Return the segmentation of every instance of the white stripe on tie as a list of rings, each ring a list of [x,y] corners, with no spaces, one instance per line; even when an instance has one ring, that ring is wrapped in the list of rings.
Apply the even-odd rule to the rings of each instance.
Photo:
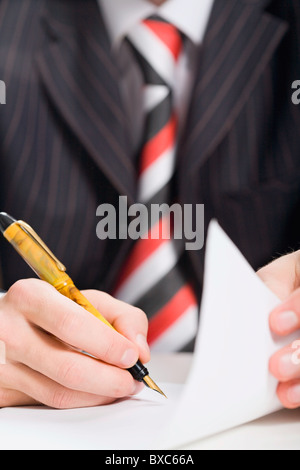
[[[146,85],[144,91],[144,102],[145,110],[147,113],[151,112],[154,108],[168,96],[169,92],[169,88],[163,85]]]
[[[176,147],[172,147],[165,152],[148,168],[144,171],[140,177],[139,182],[139,200],[143,203],[148,201],[162,188],[170,181],[174,173],[175,161]]]
[[[180,253],[176,244],[171,241],[167,240],[137,269],[131,275],[116,293],[116,297],[120,300],[124,300],[128,303],[133,304],[148,291],[158,282],[175,266],[178,261]],[[183,249],[181,245],[180,247],[181,251]]]
[[[152,343],[151,348],[151,352],[175,352],[183,348],[187,344],[195,338],[195,331],[197,331],[198,321],[198,308],[195,306],[191,306],[164,334]]]
[[[174,71],[176,64],[174,57],[166,45],[144,24],[138,24],[128,36],[133,45],[150,64],[154,69],[173,90],[175,79]]]

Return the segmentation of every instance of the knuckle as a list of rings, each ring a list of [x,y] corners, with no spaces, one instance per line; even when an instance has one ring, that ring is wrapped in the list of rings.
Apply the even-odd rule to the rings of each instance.
[[[60,311],[56,318],[56,326],[59,331],[67,331],[70,329],[71,325],[71,319],[68,311],[65,310],[61,312]]]
[[[59,409],[67,409],[72,407],[72,393],[68,390],[61,387],[56,387],[51,393],[48,399],[46,404],[52,408]]]
[[[109,302],[115,302],[116,299],[110,294],[106,292],[102,291],[95,291],[95,290],[91,292],[96,292],[99,296],[100,294],[103,300],[107,300]]]
[[[9,406],[9,394],[8,390],[4,388],[0,388],[0,408],[3,408]]]
[[[6,295],[6,299],[13,304],[16,304],[17,308],[21,303],[25,302],[28,296],[28,290],[27,288],[28,282],[23,280],[19,280],[21,281],[18,281],[10,287]]]
[[[55,329],[62,334],[63,334],[66,339],[71,338],[73,337],[73,333],[76,332],[80,331],[80,327],[77,316],[74,313],[67,309],[57,312],[57,314],[55,318]]]
[[[27,324],[26,320],[23,315],[19,313],[19,311],[11,307],[5,302],[1,305],[0,318],[0,364],[2,363],[1,359],[5,360],[6,353],[14,351],[19,351],[23,346],[23,342],[27,329]]]
[[[0,323],[0,365],[1,363],[1,359],[3,359],[4,360],[6,352],[8,346],[13,344],[16,343],[15,336],[16,338],[16,328],[15,328],[11,317],[10,319],[8,315],[5,314],[1,314],[4,312],[1,312]]]
[[[146,324],[148,321],[148,319],[146,314],[142,309],[135,307],[135,312],[136,316],[142,318],[140,319],[145,321]]]
[[[8,291],[8,296],[12,297],[16,299],[23,298],[28,296],[28,292],[32,290],[32,287],[36,287],[36,282],[38,282],[37,280],[31,279],[27,279],[25,280],[19,280],[12,285]]]
[[[142,309],[138,307],[134,307],[135,312],[137,315],[144,316],[145,314],[145,313]]]
[[[120,348],[117,348],[117,343],[115,338],[112,334],[110,339],[107,338],[104,345],[103,343],[103,350],[101,359],[105,362],[108,363],[112,363],[114,362],[115,352]]]
[[[75,389],[78,385],[78,384],[82,382],[82,373],[80,368],[77,363],[75,359],[70,359],[64,361],[58,368],[56,380],[61,384],[71,389]]]
[[[41,289],[47,289],[47,284],[37,279],[24,279],[18,281],[11,286],[7,293],[5,297],[8,302],[13,305],[19,312],[23,312],[25,310],[31,309],[35,310],[37,306],[37,302],[42,303],[44,298],[41,294]],[[42,304],[37,307],[42,309]]]

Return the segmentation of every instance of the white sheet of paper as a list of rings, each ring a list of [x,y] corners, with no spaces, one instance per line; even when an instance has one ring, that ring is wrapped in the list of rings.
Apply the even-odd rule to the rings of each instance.
[[[277,383],[268,373],[269,358],[276,350],[294,339],[280,340],[271,337],[268,324],[269,312],[280,302],[260,280],[216,222],[210,224],[207,246],[205,281],[199,333],[191,371],[185,385],[165,383],[159,384],[168,396],[168,400],[147,389],[136,397],[103,407],[87,409],[58,411],[44,408],[20,408],[0,410],[0,449],[102,449],[109,450],[174,448],[256,419],[279,409],[280,404],[276,396]]]
[[[278,350],[293,341],[297,336],[286,339],[272,337],[268,320],[271,310],[280,303],[278,299],[265,285],[256,274],[236,247],[215,221],[210,224],[206,249],[205,280],[200,319],[200,325],[193,365],[179,407],[166,435],[165,446],[179,446],[257,419],[280,409],[281,405],[276,395],[277,383],[268,372],[269,358]]]

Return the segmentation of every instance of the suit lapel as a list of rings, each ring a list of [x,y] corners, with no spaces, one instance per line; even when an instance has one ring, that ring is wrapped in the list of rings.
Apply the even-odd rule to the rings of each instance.
[[[231,127],[271,58],[287,30],[286,23],[264,11],[269,0],[215,0],[214,6],[206,36],[202,48],[197,79],[186,134],[179,158],[184,169],[192,175],[199,166],[203,164],[216,148]]]
[[[265,9],[270,2],[266,0],[215,0],[214,6],[204,42],[201,49],[197,78],[185,134],[179,153],[180,196],[181,202],[193,204],[203,202],[197,200],[197,187],[199,183],[196,177],[201,167],[214,152],[234,124],[239,114],[275,52],[287,30],[287,24],[266,12]],[[188,255],[201,286],[204,262],[203,251],[189,251]]]
[[[135,200],[136,173],[130,157],[126,116],[122,109],[118,83],[118,71],[113,63],[108,36],[95,0],[87,0],[69,4],[53,0],[46,3],[43,25],[45,33],[45,43],[37,58],[37,62],[41,78],[50,98],[63,117],[90,155],[120,193],[128,195],[129,203]],[[184,143],[180,150],[179,160],[190,174],[210,156],[231,127],[263,71],[287,30],[287,24],[265,12],[269,0],[216,0],[201,53],[197,78]]]
[[[110,49],[109,40],[96,0],[87,0],[75,2],[63,2],[52,0],[46,3],[42,24],[45,34],[45,42],[37,58],[37,63],[43,84],[52,102],[93,160],[113,184],[120,194],[127,195],[129,201],[133,202],[135,197],[135,170],[130,156],[126,118],[122,108],[118,84],[118,71],[114,64]]]

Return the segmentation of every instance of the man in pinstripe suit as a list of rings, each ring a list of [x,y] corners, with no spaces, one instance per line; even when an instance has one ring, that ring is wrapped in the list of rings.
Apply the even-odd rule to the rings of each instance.
[[[137,155],[143,120],[139,106],[142,83],[131,52],[118,27],[127,26],[153,13],[153,5],[164,4],[159,11],[168,21],[172,18],[185,36],[185,66],[181,70],[181,88],[176,95],[181,108],[180,137],[176,159],[176,197],[181,204],[205,203],[207,224],[212,217],[216,217],[255,269],[259,269],[279,255],[298,249],[300,232],[298,212],[300,201],[299,131],[300,117],[299,109],[291,101],[291,84],[300,77],[300,9],[298,0],[217,0],[209,2],[170,0],[109,0],[42,0],[0,0],[0,77],[7,84],[7,104],[0,109],[0,152],[1,157],[0,194],[2,209],[30,223],[64,263],[80,289],[93,288],[87,295],[127,338],[121,338],[113,332],[103,335],[102,325],[88,316],[83,318],[80,309],[37,280],[28,279],[33,274],[1,240],[0,255],[3,272],[3,287],[9,292],[0,299],[0,339],[6,346],[6,365],[0,367],[0,407],[40,402],[56,407],[90,406],[111,402],[117,397],[137,393],[139,389],[124,369],[133,364],[139,356],[145,363],[149,358],[149,349],[146,342],[147,320],[142,312],[99,291],[111,292],[132,247],[130,241],[118,240],[99,241],[95,235],[96,209],[101,202],[117,206],[119,195],[126,195],[130,204],[136,201]],[[285,301],[271,314],[270,327],[276,333],[286,335],[300,328],[300,254],[296,251],[260,269],[259,275]],[[283,404],[290,409],[300,406],[300,368],[291,361],[292,347],[271,358],[271,372],[281,381],[277,392]],[[196,292],[201,292],[203,269],[203,251],[187,253],[185,268],[191,275]],[[100,363],[72,352],[46,334],[44,329],[100,358]],[[111,17],[110,6],[115,3],[119,7]],[[135,17],[141,7],[142,17]]]

